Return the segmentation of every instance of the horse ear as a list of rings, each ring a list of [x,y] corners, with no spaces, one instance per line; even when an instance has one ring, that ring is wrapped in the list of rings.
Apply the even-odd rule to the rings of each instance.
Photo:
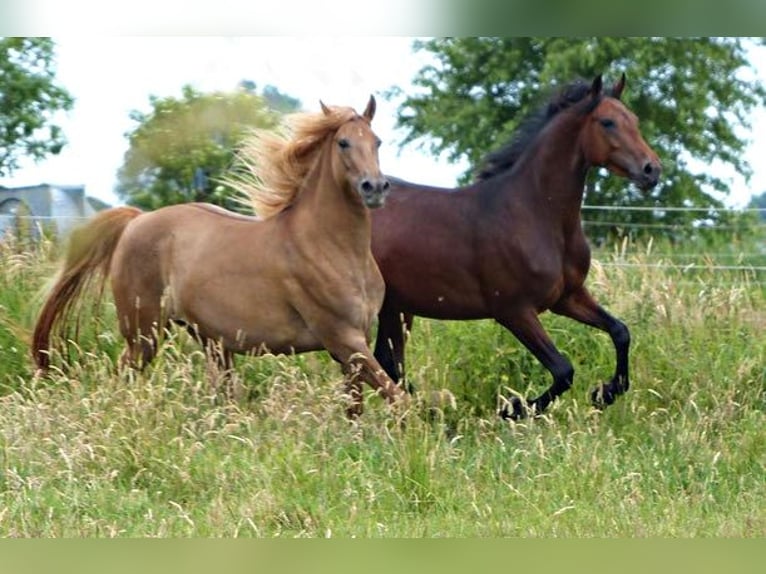
[[[626,76],[624,72],[623,72],[619,81],[612,87],[610,95],[614,98],[620,99],[622,93],[625,86]]]
[[[320,104],[322,112],[327,116],[331,115],[331,111],[329,107],[320,100]]]
[[[603,87],[602,77],[601,73],[594,78],[591,88],[590,93],[592,97],[596,97],[600,95]]]
[[[371,122],[374,116],[376,109],[376,101],[373,95],[370,95],[370,98],[366,107],[363,113],[363,117],[369,121],[367,122]]]

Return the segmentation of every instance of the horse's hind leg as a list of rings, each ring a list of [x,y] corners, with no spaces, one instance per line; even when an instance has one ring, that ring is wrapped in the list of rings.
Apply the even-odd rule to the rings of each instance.
[[[400,312],[387,298],[378,316],[378,328],[374,353],[375,358],[391,379],[398,382],[404,382],[406,377],[405,366],[405,348],[407,336],[412,327],[413,315]],[[413,391],[409,383],[407,384],[408,391]]]
[[[615,348],[616,356],[616,365],[614,374],[611,380],[593,390],[591,394],[592,403],[599,408],[612,404],[618,395],[625,393],[629,388],[629,357],[630,333],[626,325],[603,309],[593,298],[587,290],[583,287],[560,301],[552,308],[553,312],[573,319],[606,332],[609,334]]]
[[[166,326],[160,323],[161,319],[161,307],[157,305],[141,305],[137,304],[130,310],[121,312],[121,306],[117,304],[118,313],[122,318],[119,322],[120,330],[126,341],[127,346],[120,359],[121,366],[142,369],[150,363],[156,355],[158,348],[159,329]]]
[[[201,334],[196,325],[189,324],[185,321],[176,319],[176,324],[185,328],[189,335],[201,345],[205,354],[208,371],[208,377],[212,382],[216,392],[223,388],[223,394],[227,400],[234,400],[236,393],[234,375],[234,357],[232,351],[225,348],[223,344]]]
[[[123,332],[126,342],[126,347],[120,359],[120,363],[121,367],[129,367],[141,370],[151,362],[156,355],[158,346],[158,341],[155,325],[154,329],[142,330],[135,330],[127,334]]]
[[[543,327],[534,309],[530,309],[516,315],[503,318],[496,318],[498,322],[511,331],[518,340],[525,346],[552,375],[553,379],[552,385],[538,397],[527,401],[529,407],[538,413],[542,412],[559,396],[571,387],[574,376],[574,369],[572,365],[557,349]],[[503,418],[519,419],[526,416],[526,409],[517,398],[511,401],[511,408],[504,407],[500,413]]]
[[[236,380],[234,372],[234,360],[233,353],[224,347],[221,343],[208,338],[201,337],[199,340],[205,350],[208,369],[208,376],[213,383],[217,394],[221,394],[227,401],[232,401],[238,396]]]

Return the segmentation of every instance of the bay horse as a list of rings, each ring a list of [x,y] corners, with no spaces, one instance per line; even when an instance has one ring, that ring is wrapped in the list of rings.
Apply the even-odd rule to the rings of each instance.
[[[204,203],[177,204],[146,213],[128,205],[103,211],[72,236],[61,271],[42,308],[33,333],[32,355],[43,373],[49,366],[52,331],[60,333],[77,312],[76,302],[90,282],[100,278],[101,288],[109,277],[121,333],[127,344],[120,363],[142,368],[157,354],[157,334],[174,322],[185,325],[206,349],[210,342],[216,343],[219,366],[231,370],[234,353],[297,353],[326,349],[342,366],[351,400],[346,414],[352,417],[362,414],[361,382],[366,382],[391,402],[406,395],[379,366],[369,347],[370,330],[384,298],[384,282],[371,253],[370,209],[382,206],[390,185],[379,169],[378,155],[379,139],[370,128],[376,106],[372,95],[361,116],[349,107],[329,107],[321,102],[321,113],[294,113],[287,122],[292,134],[259,132],[239,151],[240,169],[228,179],[256,203],[258,216],[244,216]]]
[[[372,250],[386,282],[386,295],[380,314],[374,354],[393,380],[403,380],[405,341],[415,316],[459,320],[491,318],[510,331],[552,375],[552,385],[538,397],[524,401],[514,397],[501,411],[502,417],[517,419],[531,411],[539,413],[573,384],[574,367],[556,348],[537,316],[547,309],[609,333],[616,351],[616,368],[611,380],[593,391],[590,397],[597,408],[608,405],[629,388],[629,329],[597,303],[584,285],[590,267],[590,249],[581,225],[581,208],[587,172],[598,165],[647,189],[658,184],[661,167],[657,154],[643,140],[636,117],[619,99],[625,85],[625,74],[605,93],[600,74],[591,83],[579,81],[566,86],[545,105],[524,120],[508,145],[488,155],[475,183],[455,189],[429,187],[391,178],[391,188],[386,206],[372,215]]]

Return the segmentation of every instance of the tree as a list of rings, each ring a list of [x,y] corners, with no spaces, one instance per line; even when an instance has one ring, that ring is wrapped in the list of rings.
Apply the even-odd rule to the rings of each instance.
[[[761,193],[761,194],[753,196],[748,204],[748,208],[762,210],[759,213],[759,218],[762,222],[766,222],[766,192]]]
[[[654,210],[634,211],[585,212],[584,217],[590,222],[589,235],[599,237],[623,225],[640,226],[672,236],[690,228],[691,219],[695,221],[694,233],[703,233],[706,228],[726,222],[727,214],[716,209],[706,213],[661,210],[665,206],[720,207],[729,189],[727,180],[709,167],[727,166],[747,178],[751,169],[742,156],[747,142],[741,133],[749,127],[749,113],[754,107],[766,104],[766,87],[745,75],[752,70],[746,49],[758,43],[736,38],[673,39],[669,38],[446,38],[415,42],[414,49],[432,53],[435,62],[422,68],[414,79],[415,92],[407,95],[396,89],[391,94],[403,98],[396,123],[406,132],[403,144],[426,138],[433,154],[445,153],[450,160],[465,158],[477,168],[486,153],[503,145],[526,115],[543,103],[551,89],[579,78],[590,79],[603,72],[607,81],[625,71],[628,79],[623,101],[638,115],[645,138],[661,157],[664,170],[661,185],[647,196],[617,177],[607,178],[599,171],[588,181],[585,204],[658,208]],[[469,181],[473,173],[465,173],[461,182]],[[697,164],[708,169],[694,169]]]
[[[282,93],[275,87],[270,85],[269,85],[265,85],[262,95],[272,109],[282,113],[287,113],[296,110],[300,107],[300,101],[297,99]]]
[[[49,154],[58,154],[66,143],[62,130],[53,121],[54,112],[70,110],[74,102],[71,94],[54,82],[54,42],[48,38],[0,37],[0,177],[11,175],[16,168],[21,157],[28,156],[37,161]]]
[[[222,178],[230,167],[238,145],[246,133],[253,128],[269,129],[276,126],[281,112],[297,110],[300,101],[283,96],[280,109],[276,111],[264,96],[256,94],[254,82],[243,80],[239,90],[229,93],[200,93],[190,86],[183,87],[181,98],[150,96],[151,111],[147,113],[133,111],[130,118],[138,124],[127,136],[130,145],[118,174],[117,194],[128,203],[146,209],[154,209],[166,205],[195,201],[211,202],[233,210],[238,207],[233,190],[222,182]]]

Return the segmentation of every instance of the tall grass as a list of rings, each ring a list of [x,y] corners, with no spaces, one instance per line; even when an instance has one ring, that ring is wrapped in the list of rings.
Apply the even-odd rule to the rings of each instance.
[[[417,405],[400,426],[380,398],[368,395],[364,417],[352,425],[344,416],[340,369],[324,354],[238,359],[237,377],[245,392],[235,401],[222,401],[211,386],[202,353],[181,333],[170,334],[154,364],[143,373],[118,372],[116,364],[121,348],[109,302],[84,326],[71,364],[42,379],[33,372],[27,339],[41,300],[36,296],[54,271],[55,246],[45,242],[31,251],[7,242],[0,249],[0,536],[359,536],[763,536],[766,532],[766,336],[764,272],[714,269],[715,257],[701,257],[708,267],[656,266],[671,259],[645,247],[625,245],[598,254],[588,283],[599,300],[632,328],[632,390],[602,413],[588,405],[589,389],[612,376],[614,352],[607,336],[559,317],[546,315],[543,321],[557,344],[576,366],[575,385],[544,416],[516,423],[499,420],[494,414],[502,396],[540,392],[550,378],[509,334],[491,322],[440,322],[417,319],[408,350],[408,366],[421,398],[446,387],[455,395],[455,405],[436,410]]]

